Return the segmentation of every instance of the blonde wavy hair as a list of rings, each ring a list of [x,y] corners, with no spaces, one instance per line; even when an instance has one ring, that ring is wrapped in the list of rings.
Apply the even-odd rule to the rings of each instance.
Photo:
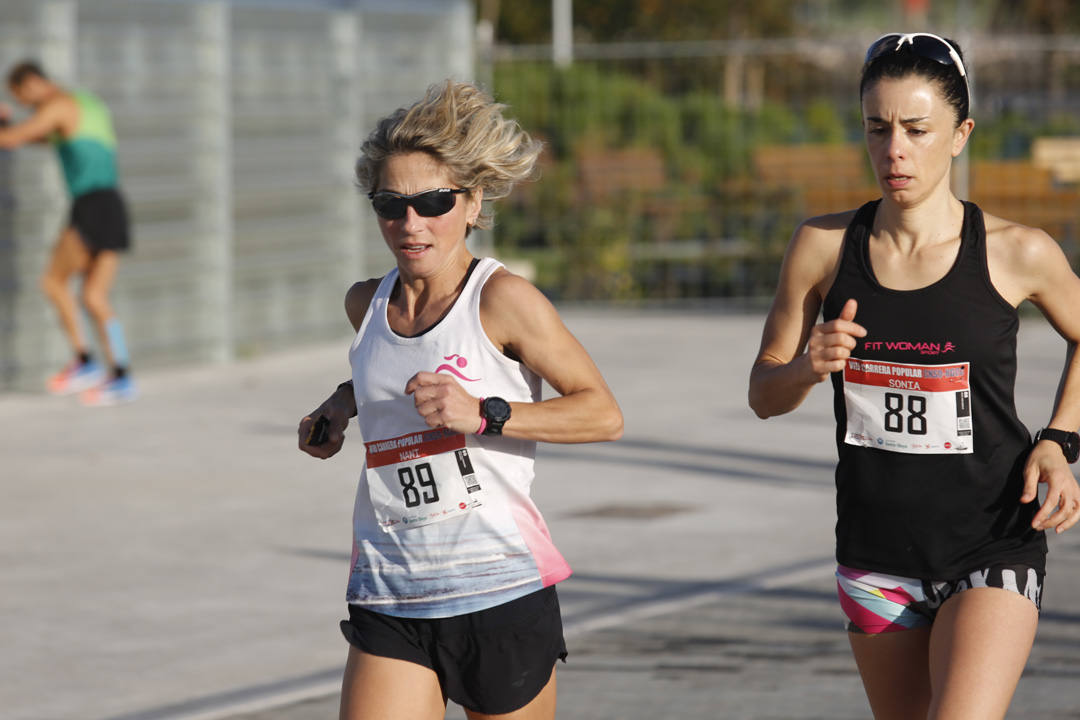
[[[535,178],[535,165],[543,144],[534,140],[513,120],[502,116],[505,105],[498,103],[473,84],[448,80],[443,83],[430,86],[423,99],[380,120],[363,144],[356,165],[356,177],[361,188],[368,192],[376,190],[384,163],[392,155],[411,152],[426,152],[447,167],[452,182],[471,191],[481,187],[484,200],[496,200],[508,195],[515,184]],[[488,207],[476,220],[475,227],[486,228],[492,227],[492,213]]]

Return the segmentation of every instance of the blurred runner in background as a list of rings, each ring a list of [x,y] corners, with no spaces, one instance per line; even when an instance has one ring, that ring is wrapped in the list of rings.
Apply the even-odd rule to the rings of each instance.
[[[11,149],[32,142],[49,142],[56,148],[72,203],[69,218],[56,243],[48,266],[41,279],[42,289],[57,310],[64,331],[74,351],[74,358],[67,366],[47,380],[47,389],[54,394],[79,394],[80,400],[86,405],[110,405],[133,400],[137,394],[131,376],[124,331],[108,300],[116,274],[120,253],[130,246],[128,219],[125,203],[119,192],[116,162],[116,141],[109,110],[97,96],[85,91],[67,91],[51,81],[37,63],[23,60],[8,72],[8,88],[19,103],[33,110],[30,118],[10,126],[10,108],[0,103],[0,148]],[[83,276],[81,302],[93,320],[106,362],[104,367],[94,359],[80,327],[77,303],[69,284],[75,274]]]

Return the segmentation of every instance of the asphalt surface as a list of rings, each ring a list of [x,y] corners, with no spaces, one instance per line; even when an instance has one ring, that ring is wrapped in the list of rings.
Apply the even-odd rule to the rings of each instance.
[[[295,451],[295,422],[347,376],[346,340],[225,366],[153,371],[137,375],[143,397],[131,406],[88,411],[69,398],[0,395],[0,717],[10,720],[310,720],[337,717],[337,693],[346,647],[338,631],[350,548],[350,516],[362,447],[354,432],[340,456],[322,463]],[[575,575],[559,586],[571,658],[559,669],[560,717],[587,720],[674,718],[866,718],[870,715],[843,631],[832,578],[833,436],[829,388],[819,386],[795,414],[760,422],[746,406],[746,381],[763,317],[712,310],[575,309],[563,316],[599,363],[627,417],[624,440],[608,445],[542,446],[533,493]],[[1080,717],[1080,533],[1078,529],[1052,540],[1044,612],[1036,645],[1008,717],[1037,720]],[[1024,319],[1017,407],[1032,430],[1046,422],[1065,346],[1040,319]],[[460,708],[450,706],[447,718],[464,718]]]

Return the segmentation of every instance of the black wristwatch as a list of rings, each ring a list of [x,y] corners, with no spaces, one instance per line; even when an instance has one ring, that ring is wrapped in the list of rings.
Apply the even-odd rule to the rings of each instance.
[[[501,435],[503,426],[510,418],[511,414],[511,408],[508,402],[499,397],[486,397],[481,404],[481,414],[486,421],[486,425],[483,431],[483,435]]]
[[[1034,439],[1035,445],[1042,440],[1049,440],[1055,442],[1061,446],[1065,457],[1068,463],[1075,463],[1080,457],[1080,435],[1076,432],[1072,432],[1049,428],[1043,428],[1037,432]]]

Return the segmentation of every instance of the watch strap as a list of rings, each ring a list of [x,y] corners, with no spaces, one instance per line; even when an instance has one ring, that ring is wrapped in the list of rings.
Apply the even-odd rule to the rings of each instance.
[[[1069,463],[1073,463],[1080,459],[1080,437],[1077,433],[1053,428],[1043,428],[1036,433],[1034,441],[1036,444],[1043,440],[1048,440],[1056,443],[1061,446],[1066,459]]]

